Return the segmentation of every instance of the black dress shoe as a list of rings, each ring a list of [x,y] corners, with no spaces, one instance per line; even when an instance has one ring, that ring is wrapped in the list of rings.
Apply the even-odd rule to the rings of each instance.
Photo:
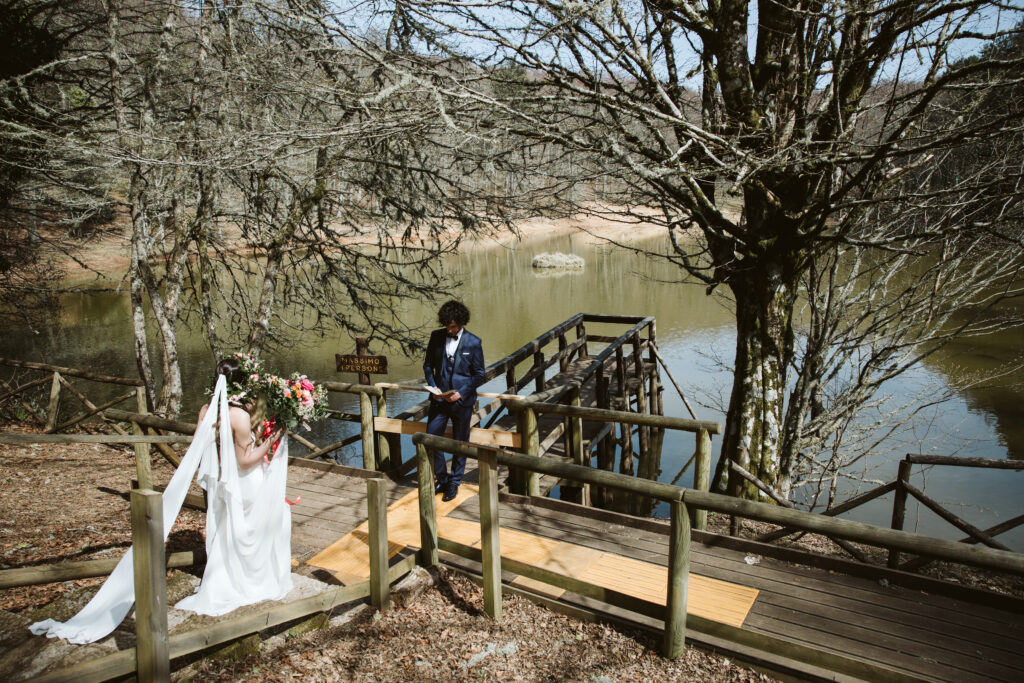
[[[443,495],[442,500],[444,502],[450,501],[456,498],[458,491],[458,485],[453,484],[449,483],[446,488]]]
[[[447,488],[447,483],[437,482],[434,487],[434,494],[436,495],[445,492]]]

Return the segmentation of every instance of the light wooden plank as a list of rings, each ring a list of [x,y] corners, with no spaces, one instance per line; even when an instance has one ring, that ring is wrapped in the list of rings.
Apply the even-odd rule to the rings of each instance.
[[[329,570],[345,585],[366,580],[369,576],[369,539],[368,522],[364,522],[353,531],[339,539],[309,560],[307,564]],[[388,507],[388,557],[392,557],[407,546],[419,546],[418,492],[413,490]],[[452,501],[437,503],[437,514],[439,518],[450,513],[453,509],[478,493],[477,487],[470,484],[460,486],[458,496]]]
[[[482,445],[518,448],[520,443],[520,437],[518,433],[499,430],[476,428],[470,429],[469,442]],[[386,417],[374,417],[374,429],[379,432],[402,434],[426,433],[426,423]],[[453,433],[450,425],[444,434],[448,438],[453,438]]]
[[[660,604],[665,604],[667,596],[667,567],[511,529],[501,528],[500,541],[503,556]],[[687,612],[737,627],[742,626],[759,592],[755,589],[691,573]],[[368,524],[364,523],[311,559],[306,563],[331,571],[346,585],[366,580],[369,575]],[[389,558],[406,546],[419,546],[418,492],[412,491],[388,508]],[[480,547],[479,523],[447,516],[456,508],[477,495],[477,487],[467,484],[461,487],[456,500],[437,503],[438,535],[463,544]],[[542,587],[525,579],[519,584],[534,590]],[[549,586],[545,591],[549,594],[556,590]]]

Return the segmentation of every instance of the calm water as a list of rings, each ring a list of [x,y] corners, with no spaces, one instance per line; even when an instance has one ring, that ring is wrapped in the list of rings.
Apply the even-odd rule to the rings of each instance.
[[[578,312],[656,316],[659,349],[702,419],[722,420],[729,389],[728,365],[732,360],[734,340],[729,301],[705,295],[703,287],[683,282],[673,267],[571,236],[510,246],[491,243],[448,260],[451,276],[463,283],[459,293],[474,315],[468,327],[482,338],[488,364]],[[957,392],[955,398],[921,416],[910,430],[887,442],[886,449],[857,464],[857,476],[881,483],[896,478],[896,461],[909,451],[1024,460],[1024,435],[1022,374],[1001,378],[999,386],[975,387]],[[37,332],[13,331],[0,341],[0,355],[135,376],[127,295],[101,294],[66,296],[57,326]],[[913,482],[981,529],[1024,512],[1020,491],[1024,483],[1024,471],[984,472],[966,468],[915,468]],[[893,384],[889,391],[893,404],[919,396],[931,396],[967,372],[986,370],[1019,356],[1020,334],[1006,334],[960,344]],[[298,346],[271,355],[267,360],[281,372],[303,371],[315,379],[355,380],[334,372],[334,353],[354,353],[353,340],[340,335],[333,338],[305,338]],[[199,334],[180,331],[182,369],[187,390],[185,415],[196,411],[214,363]],[[678,472],[694,450],[693,435],[669,433],[664,445],[659,480],[691,486],[693,472]],[[570,252],[585,258],[583,272],[554,277],[535,273],[529,265],[533,256],[544,251]],[[914,504],[908,509],[907,529],[948,538],[961,538],[961,533]],[[391,372],[382,381],[414,380],[421,377],[421,361],[371,343],[373,353],[387,353]],[[887,497],[851,513],[852,518],[888,526],[892,499]],[[314,427],[313,441],[326,444],[356,431],[356,425],[329,421]],[[414,324],[433,324],[436,303],[409,304],[401,314]],[[664,376],[666,415],[687,417],[685,406]],[[393,391],[389,401],[389,415],[420,400],[423,395]],[[1003,542],[1024,552],[1024,528],[1002,535]],[[339,455],[342,462],[362,464],[357,444]],[[334,407],[357,411],[355,397],[334,396]],[[844,490],[865,490],[875,484],[850,484]],[[588,326],[588,332],[611,333],[598,326]],[[484,390],[503,390],[497,380]],[[666,517],[668,511],[658,507],[653,514]],[[713,438],[716,459],[721,438]]]

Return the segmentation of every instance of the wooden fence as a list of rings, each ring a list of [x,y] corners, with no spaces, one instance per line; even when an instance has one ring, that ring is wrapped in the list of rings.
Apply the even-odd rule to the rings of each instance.
[[[869,490],[817,514],[827,517],[834,517],[859,507],[889,493],[895,492],[891,520],[891,529],[903,531],[908,498],[912,497],[945,521],[968,535],[958,542],[971,545],[980,543],[995,549],[1010,551],[1009,547],[994,538],[1023,524],[1024,515],[1019,515],[984,530],[978,528],[947,509],[940,503],[910,483],[911,468],[915,465],[979,468],[1024,471],[1024,462],[1011,460],[908,454],[899,463],[896,479]],[[916,571],[935,560],[924,555],[900,563],[900,548],[890,548],[887,555],[887,567],[907,571]],[[731,469],[741,477],[750,482],[780,505],[793,508],[793,504],[735,463],[730,463]],[[778,530],[759,535],[755,540],[762,542],[772,542],[798,532],[797,528],[785,526]],[[870,563],[869,558],[841,538],[831,537],[835,542],[858,561]]]
[[[638,414],[662,414],[661,386],[658,376],[654,317],[602,315],[579,313],[549,330],[485,369],[485,381],[504,376],[506,387],[502,393],[480,392],[480,397],[492,400],[477,410],[476,418],[484,430],[494,423],[507,408],[504,399],[515,398],[520,391],[532,385],[537,400],[579,405],[579,390],[585,382],[595,381],[598,407],[629,412],[634,405]],[[114,420],[130,422],[136,435],[160,435],[167,432],[192,433],[195,424],[149,415],[142,381],[40,363],[0,358],[0,364],[50,374],[14,388],[0,380],[6,393],[0,396],[0,403],[17,402],[20,408],[44,424],[48,433],[61,432],[94,416],[109,423],[120,435],[128,434]],[[430,403],[428,399],[392,417],[388,417],[388,392],[423,389],[390,383],[368,384],[328,381],[320,383],[330,392],[358,395],[359,413],[331,410],[329,418],[360,424],[359,433],[321,447],[294,433],[290,437],[310,450],[304,457],[320,459],[346,446],[360,442],[363,468],[402,476],[415,468],[416,458],[403,459],[401,435],[405,430],[386,426],[400,420],[411,423],[424,419]],[[620,434],[616,440],[613,424],[589,441],[590,450],[597,455],[598,465],[610,470],[614,462],[615,441],[621,450],[624,462],[632,460],[633,434],[638,434],[642,454],[651,449],[651,430],[644,422],[620,422]],[[132,391],[97,406],[67,381],[67,377],[133,387]],[[148,451],[151,444],[176,467],[179,457],[163,442],[136,442],[139,484],[143,488],[152,488]],[[58,423],[62,393],[71,394],[86,407],[84,412]],[[577,360],[587,365],[571,382],[551,387],[548,376],[552,371],[564,372]],[[51,389],[46,412],[26,400],[26,393],[50,383]],[[615,337],[587,333],[587,324],[627,325],[625,332]],[[568,417],[562,430],[548,435],[543,446],[560,437],[570,440]],[[135,411],[118,410],[114,406],[135,396]],[[595,356],[588,355],[594,344],[606,346]],[[612,396],[612,374],[617,388]]]
[[[59,432],[94,416],[106,422],[105,410],[117,404],[135,397],[140,410],[144,413],[146,405],[145,392],[141,380],[105,375],[72,368],[5,358],[0,358],[0,365],[46,373],[45,377],[14,387],[0,378],[0,385],[6,392],[0,396],[0,405],[10,402],[17,402],[26,413],[44,425],[47,433]],[[134,387],[130,391],[97,406],[68,381],[67,377],[74,377],[98,383]],[[58,424],[62,394],[64,390],[84,405],[86,410]],[[45,412],[32,403],[26,396],[31,390],[41,387],[47,383],[51,386]],[[118,426],[112,425],[120,433],[124,433]]]
[[[522,437],[521,453],[528,456],[538,457],[541,451],[537,429],[537,415],[545,413],[564,416],[570,423],[566,451],[574,464],[587,467],[591,455],[585,451],[581,435],[583,418],[608,424],[631,424],[639,428],[671,429],[696,433],[696,449],[690,461],[695,463],[694,488],[706,491],[709,485],[711,450],[711,435],[721,433],[720,423],[596,408],[584,407],[574,404],[566,405],[541,401],[535,396],[525,399],[512,399],[505,401],[509,409],[517,414],[518,432]],[[539,472],[530,470],[526,476],[527,482],[526,490],[529,495],[539,495]],[[707,515],[702,509],[695,514],[694,528],[705,531]]]
[[[501,569],[665,621],[662,654],[673,659],[684,650],[687,621],[686,607],[691,520],[697,511],[715,511],[842,539],[1024,576],[1024,555],[996,549],[972,547],[964,544],[851,521],[618,474],[496,449],[469,445],[433,435],[419,434],[413,436],[419,462],[420,563],[435,566],[439,549],[481,563],[486,612],[495,619],[501,619]],[[667,603],[664,607],[559,574],[501,557],[499,543],[499,521],[496,470],[498,465],[546,474],[593,485],[614,488],[670,503],[670,530]],[[429,462],[429,448],[458,453],[477,460],[480,468],[481,549],[474,548],[438,536],[435,505]],[[800,658],[800,653],[793,653],[794,644],[763,634],[746,632],[691,615],[690,619],[728,639]],[[841,656],[817,654],[820,663],[841,674],[860,675],[859,663]]]

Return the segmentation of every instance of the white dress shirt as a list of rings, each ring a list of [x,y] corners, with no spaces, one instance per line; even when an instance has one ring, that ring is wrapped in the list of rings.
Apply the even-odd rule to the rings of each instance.
[[[452,358],[455,353],[462,335],[464,328],[460,328],[458,333],[453,337],[447,337],[446,340],[445,353],[448,358]]]

